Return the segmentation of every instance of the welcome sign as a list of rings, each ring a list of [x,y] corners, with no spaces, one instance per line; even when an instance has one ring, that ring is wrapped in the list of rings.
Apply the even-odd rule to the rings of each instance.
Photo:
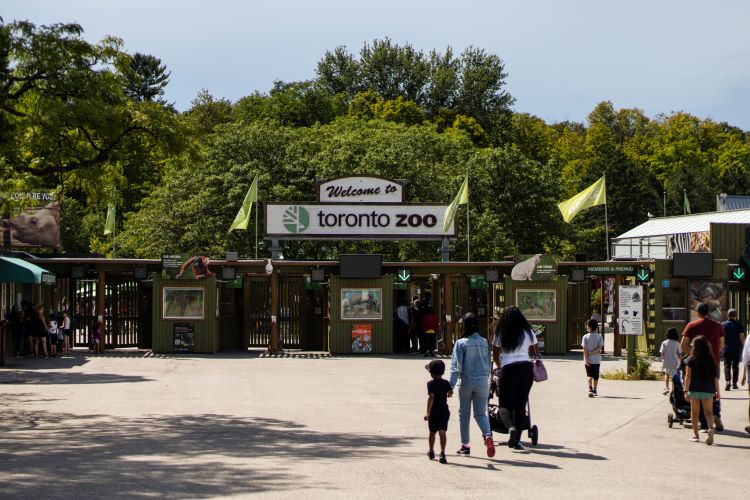
[[[356,204],[315,204],[269,203],[265,205],[266,227],[266,237],[276,239],[438,239],[455,236],[455,228],[452,220],[448,234],[443,234],[443,219],[448,205]]]
[[[322,182],[318,186],[318,201],[322,203],[402,203],[404,199],[404,188],[401,183],[378,177],[350,176],[337,178]]]

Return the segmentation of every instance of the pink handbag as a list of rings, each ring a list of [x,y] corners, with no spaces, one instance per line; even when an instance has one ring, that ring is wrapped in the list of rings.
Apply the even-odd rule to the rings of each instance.
[[[546,368],[540,355],[532,361],[533,374],[535,382],[542,382],[548,380],[548,374]]]

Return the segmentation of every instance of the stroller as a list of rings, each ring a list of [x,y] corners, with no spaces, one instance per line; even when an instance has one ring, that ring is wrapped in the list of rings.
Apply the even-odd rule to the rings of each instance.
[[[672,412],[668,414],[667,419],[669,428],[673,428],[673,424],[676,420],[680,425],[684,422],[689,422],[691,417],[691,408],[689,403],[684,396],[684,362],[680,362],[680,367],[672,378],[673,388],[669,396],[670,402],[672,406]]]
[[[488,413],[491,430],[498,433],[505,434],[509,434],[509,430],[505,425],[499,415],[500,409],[498,405],[492,403],[493,396],[499,397],[499,387],[500,381],[499,370],[496,370],[497,373],[492,373],[490,377],[490,387],[488,407]],[[538,427],[531,424],[530,402],[527,402],[526,414],[523,427],[518,431],[528,430],[528,435],[532,445],[537,445],[538,441]]]

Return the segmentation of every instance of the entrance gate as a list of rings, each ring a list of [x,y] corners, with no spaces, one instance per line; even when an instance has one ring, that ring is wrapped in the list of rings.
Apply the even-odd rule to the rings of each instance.
[[[281,276],[279,282],[279,305],[278,328],[280,341],[283,348],[292,349],[301,349],[303,333],[302,322],[305,315],[305,295],[304,278],[300,276]],[[265,277],[250,277],[247,281],[246,319],[247,347],[266,347],[270,344],[271,321],[269,279]]]
[[[107,280],[105,288],[104,335],[102,339],[106,348],[131,347],[141,347],[141,335],[142,323],[150,318],[142,320],[140,313],[141,307],[142,283],[129,277],[113,275],[107,275]],[[96,310],[96,295],[97,279],[76,279],[74,286],[74,294],[72,307],[73,339],[74,346],[86,346],[90,344],[98,314]]]

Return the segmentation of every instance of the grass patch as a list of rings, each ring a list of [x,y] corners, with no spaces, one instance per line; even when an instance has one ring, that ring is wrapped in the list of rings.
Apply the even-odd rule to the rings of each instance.
[[[641,380],[657,380],[661,378],[662,374],[651,369],[651,362],[649,356],[641,353],[636,353],[635,365],[629,372],[622,369],[608,370],[602,371],[601,378],[609,380],[626,380],[630,381]]]

